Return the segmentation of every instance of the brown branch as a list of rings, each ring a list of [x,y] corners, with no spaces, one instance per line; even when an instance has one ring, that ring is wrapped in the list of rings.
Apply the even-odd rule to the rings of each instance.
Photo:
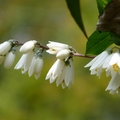
[[[71,53],[71,56],[76,57],[90,58],[94,58],[96,56],[90,56],[82,54],[75,52],[76,53]],[[38,43],[37,42],[36,47],[43,48],[43,50],[48,50],[49,48],[49,47],[41,45],[42,44]],[[14,45],[18,46],[22,46],[24,43],[20,43],[19,41],[15,41],[14,44]]]
[[[90,56],[78,53],[73,53],[73,56],[77,57],[90,58],[95,58],[95,56]]]

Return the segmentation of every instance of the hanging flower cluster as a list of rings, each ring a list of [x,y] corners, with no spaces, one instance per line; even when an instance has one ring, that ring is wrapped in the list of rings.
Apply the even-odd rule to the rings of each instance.
[[[36,79],[38,79],[40,76],[41,71],[43,66],[42,51],[41,49],[36,48],[36,46],[38,42],[36,40],[33,40],[29,41],[22,45],[19,51],[24,54],[22,56],[21,58],[18,62],[14,68],[15,69],[21,69],[22,73],[23,74],[27,72],[28,70],[28,73],[29,77],[33,75],[34,74]]]
[[[110,90],[111,95],[112,94],[116,93],[120,94],[120,50],[118,49],[117,51],[113,52],[113,49],[108,49],[97,56],[90,62],[84,67],[90,67],[91,75],[95,75],[95,74],[100,78],[102,72],[105,71],[106,71],[106,75],[107,77],[110,76],[112,77],[111,80],[108,85],[106,89],[106,90]]]
[[[77,52],[70,46],[69,45],[56,42],[48,41],[50,42],[46,45],[48,46],[43,46],[38,42],[35,40],[31,40],[22,44],[17,41],[13,40],[10,40],[0,44],[0,65],[4,60],[4,67],[8,69],[13,65],[15,59],[16,47],[17,47],[21,46],[19,50],[19,52],[23,54],[19,61],[18,62],[15,66],[14,69],[21,69],[22,74],[25,74],[27,71],[30,78],[30,76],[34,75],[37,80],[40,76],[41,71],[43,67],[43,64],[42,53],[44,50],[45,49],[47,53],[54,55],[56,55],[57,60],[53,65],[46,76],[46,80],[50,79],[50,83],[53,83],[55,80],[57,86],[62,85],[62,88],[69,87],[70,87],[71,83],[74,83],[74,69],[73,58],[73,54]]]
[[[56,84],[58,87],[61,83],[62,87],[63,88],[67,87],[65,86],[70,87],[71,83],[74,83],[74,67],[72,54],[76,52],[73,48],[65,44],[53,42],[49,41],[49,45],[48,43],[47,45],[49,49],[45,52],[49,52],[48,53],[56,55],[57,60],[53,65],[49,71],[46,77],[46,79],[49,79],[50,81],[50,83],[53,83],[56,79]]]
[[[46,46],[41,45],[38,41],[34,40],[31,40],[23,44],[11,39],[0,44],[0,63],[1,65],[4,61],[4,66],[7,70],[8,69],[13,65],[15,59],[16,49],[18,47],[20,47],[19,52],[23,54],[19,61],[18,62],[15,66],[14,69],[21,69],[22,74],[28,73],[29,77],[33,75],[34,75],[37,80],[40,76],[43,66],[43,60],[42,56],[44,49],[48,53],[52,55],[55,55],[57,59],[48,72],[45,79],[50,81],[50,83],[52,83],[56,81],[56,86],[57,86],[61,85],[63,89],[66,87],[70,88],[71,84],[75,83],[74,82],[74,67],[73,58],[74,56],[85,57],[91,57],[89,56],[85,56],[76,52],[76,50],[70,46],[66,44],[50,41],[49,42]],[[114,50],[114,48],[110,48],[105,51],[104,51],[97,56],[90,62],[84,67],[90,67],[91,75],[96,75],[100,78],[101,75],[104,70],[106,73],[106,77],[111,76],[111,80],[108,85],[106,89],[107,90],[109,90],[111,94],[117,93],[120,94],[120,79],[119,81],[120,75],[120,49]]]

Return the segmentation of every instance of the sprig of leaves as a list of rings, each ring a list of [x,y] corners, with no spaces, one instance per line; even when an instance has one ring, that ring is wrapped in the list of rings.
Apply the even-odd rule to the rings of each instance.
[[[96,55],[102,52],[103,51],[112,44],[116,42],[113,41],[113,37],[110,36],[112,35],[108,32],[100,32],[96,30],[90,35],[90,37],[88,39],[86,46],[86,50],[85,54],[92,54]],[[81,13],[80,0],[66,0],[66,2],[70,11],[72,16],[82,31],[86,37],[87,37],[87,36],[84,26],[82,19]],[[106,6],[110,1],[111,3],[111,0],[96,0],[97,5],[99,13],[100,14],[102,14],[103,13]]]

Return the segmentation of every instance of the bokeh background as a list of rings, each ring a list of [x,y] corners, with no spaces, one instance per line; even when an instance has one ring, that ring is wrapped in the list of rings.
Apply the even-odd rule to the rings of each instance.
[[[26,74],[22,75],[20,70],[14,70],[15,65],[21,56],[21,54],[17,53],[16,60],[13,67],[8,70],[6,70],[2,64],[0,67],[0,120],[120,120],[120,98],[117,94],[110,95],[108,91],[106,93],[105,89],[109,82],[110,78],[106,78],[104,73],[99,80],[96,76],[91,76],[88,69],[84,69],[84,65],[88,63],[92,59],[80,58],[74,58],[75,68],[75,80],[74,85],[72,85],[70,89],[67,88],[63,90],[60,86],[56,87],[55,83],[51,84],[47,81],[45,79],[46,74],[51,66],[55,62],[56,58],[44,52],[43,56],[44,58],[44,67],[42,71],[41,76],[37,81],[34,76],[30,77]],[[68,44],[72,46],[80,53],[85,53],[86,42],[87,40],[71,16],[66,4],[65,0],[15,0],[0,0],[0,42],[3,42],[12,38],[24,42],[33,39],[37,40],[44,45],[46,45],[50,39],[51,40]],[[98,13],[96,4],[96,0],[81,0],[82,15],[85,26],[88,36],[94,31],[96,26]]]

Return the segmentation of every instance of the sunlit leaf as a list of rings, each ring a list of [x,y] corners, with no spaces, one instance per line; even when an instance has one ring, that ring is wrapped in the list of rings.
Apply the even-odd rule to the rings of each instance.
[[[92,54],[97,55],[103,51],[109,46],[114,43],[113,42],[113,40],[112,42],[111,37],[109,33],[110,32],[102,32],[100,33],[99,31],[95,31],[89,38],[86,45],[87,45],[86,48],[86,54]]]
[[[87,37],[87,36],[83,23],[81,14],[80,1],[81,0],[66,0],[67,5],[69,9],[72,16],[76,22],[77,24],[80,28],[86,37]]]

